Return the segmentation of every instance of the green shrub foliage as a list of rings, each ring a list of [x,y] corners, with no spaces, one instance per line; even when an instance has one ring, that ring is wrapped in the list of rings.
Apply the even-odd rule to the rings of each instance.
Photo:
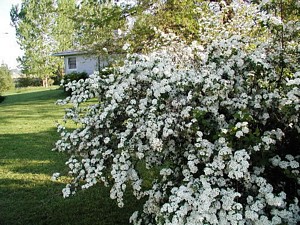
[[[63,82],[64,85],[70,82],[77,81],[79,81],[81,79],[85,80],[88,76],[89,75],[85,72],[73,72],[68,74],[67,73],[64,77]]]
[[[5,91],[6,91],[13,87],[13,81],[10,70],[9,69],[6,64],[2,64],[0,67],[0,95]]]
[[[26,87],[33,87],[42,86],[42,79],[38,78],[30,77],[22,77],[20,78],[19,78],[15,80],[16,86],[17,88]]]

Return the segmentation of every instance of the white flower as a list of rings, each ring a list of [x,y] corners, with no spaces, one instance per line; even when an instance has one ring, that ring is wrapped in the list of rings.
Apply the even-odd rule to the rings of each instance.
[[[253,146],[254,151],[259,151],[260,149],[260,145],[257,145]]]
[[[290,164],[286,161],[280,161],[279,163],[279,167],[283,169],[287,169],[289,165]]]
[[[266,120],[270,117],[268,113],[264,113],[262,116],[263,119]]]
[[[281,158],[277,155],[270,159],[271,163],[272,161],[273,166],[278,166],[281,160]]]
[[[242,126],[242,132],[246,134],[249,133],[249,128],[244,126],[243,128]]]
[[[289,154],[284,157],[288,160],[291,161],[295,160],[293,159],[295,158],[291,155]]]
[[[244,61],[241,59],[240,58],[237,62],[237,66],[240,67],[242,67],[244,65]]]
[[[154,74],[158,74],[160,70],[158,70],[160,69],[156,67],[155,68],[154,67],[152,71]]]
[[[71,185],[69,184],[67,184],[65,188],[62,190],[63,196],[65,198],[69,197],[71,193],[71,188],[70,190]]]
[[[153,99],[152,101],[152,105],[157,105],[157,99]]]
[[[245,218],[249,219],[253,221],[254,221],[258,220],[259,214],[257,212],[250,210],[246,210],[245,213]]]
[[[153,138],[150,142],[152,148],[157,151],[159,152],[162,151],[163,144],[162,140],[157,138]]]
[[[236,151],[230,161],[228,167],[229,167],[229,171],[228,176],[231,178],[239,179],[245,176],[246,173],[248,173],[248,169],[249,165],[250,165],[248,161],[250,158],[250,157],[247,152],[243,149],[243,150]]]
[[[290,163],[290,167],[294,169],[299,168],[299,163],[296,161],[291,161]]]
[[[56,172],[55,174],[54,172],[51,178],[52,181],[56,181],[60,175],[60,173]]]
[[[281,25],[282,23],[281,19],[279,17],[275,17],[273,16],[271,17],[270,18],[271,22],[275,25]]]
[[[244,132],[240,130],[236,132],[235,136],[238,138],[242,137],[244,134],[242,133]]]
[[[129,43],[125,43],[122,48],[124,51],[128,50],[130,46],[130,44]]]
[[[104,139],[104,143],[107,144],[109,143],[110,139],[111,138],[107,137]]]
[[[224,144],[226,141],[227,140],[223,137],[220,137],[222,138],[218,138],[220,139],[218,140],[220,144]]]

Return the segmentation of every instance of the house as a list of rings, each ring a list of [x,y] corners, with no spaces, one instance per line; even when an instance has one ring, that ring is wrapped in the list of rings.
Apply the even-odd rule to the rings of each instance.
[[[64,70],[65,74],[69,74],[73,72],[79,72],[77,73],[85,72],[89,75],[94,73],[95,71],[99,71],[100,69],[104,67],[109,63],[106,62],[108,61],[103,58],[94,54],[89,54],[88,52],[84,51],[79,51],[70,50],[66,51],[59,52],[52,54],[53,56],[64,57]]]

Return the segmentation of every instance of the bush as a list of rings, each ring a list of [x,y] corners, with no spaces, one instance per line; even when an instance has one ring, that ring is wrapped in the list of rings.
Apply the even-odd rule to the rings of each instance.
[[[5,91],[6,91],[12,88],[13,86],[13,80],[11,76],[11,73],[7,66],[7,65],[2,64],[0,67],[0,95]]]
[[[87,77],[88,79],[88,74],[85,72],[73,72],[69,74],[67,74],[65,75],[63,80],[61,81],[61,85],[64,86],[65,86],[69,83],[76,83],[76,82],[81,80],[84,81]],[[71,91],[65,89],[65,90],[70,96],[71,92]]]
[[[29,87],[35,87],[42,86],[42,82],[43,83],[41,78],[27,77],[20,77],[22,78],[18,78],[15,80],[15,84],[16,88]]]
[[[0,103],[4,101],[5,99],[5,97],[4,96],[0,96]]]
[[[213,24],[200,32],[205,34],[202,45],[195,42],[189,45],[163,33],[168,42],[167,46],[146,55],[138,54],[128,55],[123,66],[107,77],[92,76],[84,81],[69,83],[65,87],[72,91],[70,96],[59,104],[73,103],[73,108],[67,110],[65,117],[80,125],[74,131],[68,131],[63,124],[57,126],[62,138],[56,143],[56,150],[68,152],[71,156],[66,163],[74,179],[63,191],[63,196],[67,197],[80,189],[85,189],[100,182],[111,186],[110,198],[117,200],[119,206],[123,207],[123,195],[129,184],[136,198],[146,197],[143,212],[133,214],[130,220],[135,224],[294,224],[300,221],[298,200],[300,189],[299,169],[300,125],[299,114],[300,110],[300,70],[297,61],[297,47],[291,37],[288,49],[283,49],[278,34],[278,19],[251,4],[235,9],[235,16],[225,30],[223,22],[218,25],[214,12],[203,19]],[[143,183],[146,178],[141,169],[159,170],[159,174],[146,177],[152,181],[152,186],[148,187]],[[294,29],[286,28],[294,25],[291,21],[285,27],[284,34],[293,37]],[[96,96],[100,101],[96,104],[81,104]],[[230,26],[237,28],[239,23],[244,25],[239,29],[231,29]],[[291,63],[282,65],[282,61]]]
[[[82,80],[80,79],[86,80],[84,79],[88,78],[88,74],[85,72],[73,72],[69,74],[67,74],[65,75],[63,80],[62,82],[64,85],[70,82],[77,81]]]

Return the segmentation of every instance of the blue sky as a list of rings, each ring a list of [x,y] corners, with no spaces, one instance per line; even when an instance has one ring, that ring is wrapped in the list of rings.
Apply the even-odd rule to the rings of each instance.
[[[15,29],[11,26],[10,25],[10,11],[12,4],[17,4],[21,3],[21,0],[0,0],[0,64],[3,63],[7,64],[12,70],[18,66],[16,59],[17,57],[22,55],[22,51],[20,49],[15,37]]]

